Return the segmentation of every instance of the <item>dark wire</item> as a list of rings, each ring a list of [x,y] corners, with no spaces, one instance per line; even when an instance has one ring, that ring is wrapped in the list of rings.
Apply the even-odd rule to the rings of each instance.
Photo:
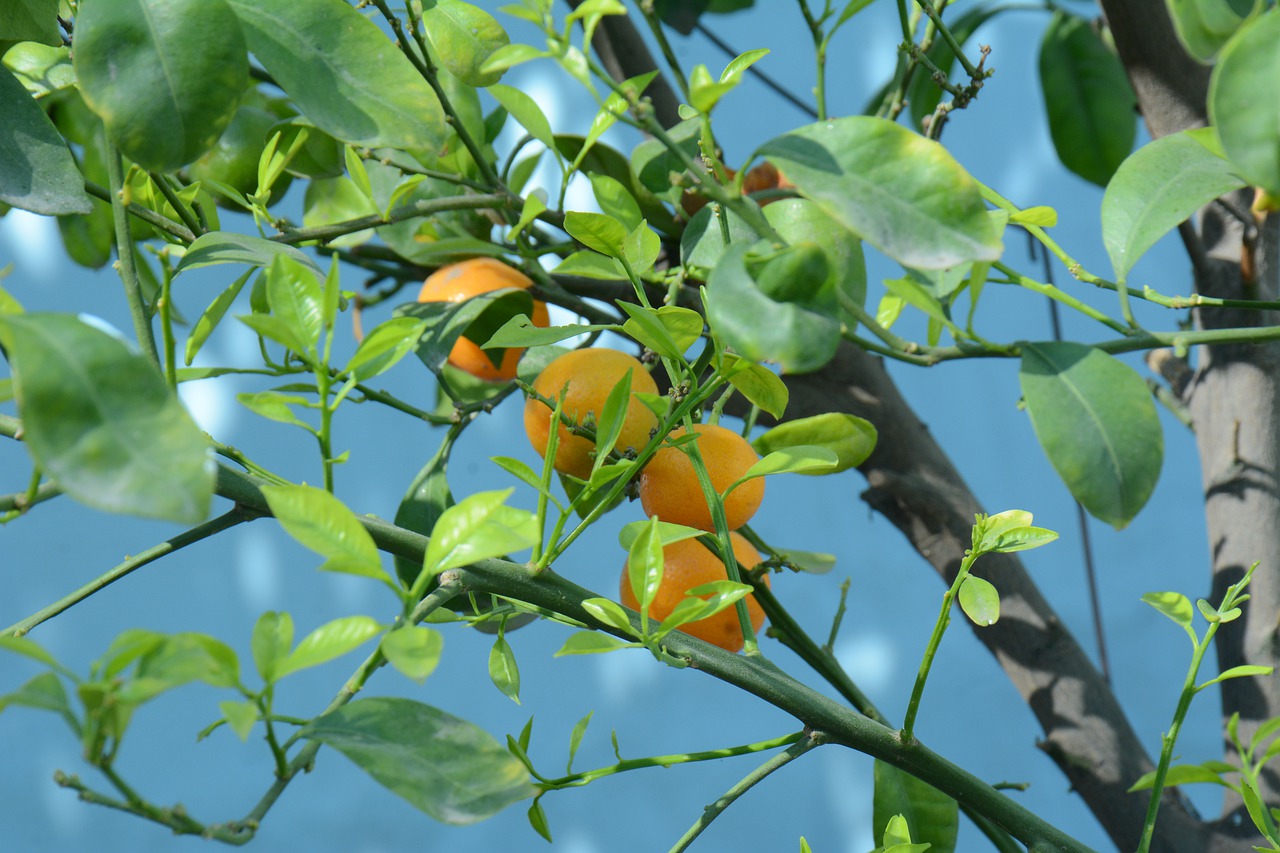
[[[814,119],[818,118],[817,110],[802,100],[754,65],[747,68],[747,73],[752,74],[764,84],[799,109]],[[695,29],[729,57],[734,58],[740,54],[700,22],[695,24]]]
[[[1096,643],[1098,648],[1099,665],[1105,684],[1111,686],[1110,669],[1102,618],[1101,606],[1096,577],[1096,571],[1087,515],[1082,505],[1077,500],[1076,507],[1081,540]],[[1055,285],[1049,252],[1042,250],[1032,236],[1028,234],[1029,253],[1033,261],[1038,259],[1042,261],[1045,283]],[[1062,341],[1061,321],[1057,302],[1050,298],[1049,303],[1051,324],[1054,341]]]

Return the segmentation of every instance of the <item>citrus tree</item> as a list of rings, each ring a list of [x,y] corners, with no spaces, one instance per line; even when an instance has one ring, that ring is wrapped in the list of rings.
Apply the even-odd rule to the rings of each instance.
[[[1280,194],[1280,14],[1263,3],[1105,0],[1100,20],[1059,8],[1047,16],[1039,67],[1055,148],[1069,170],[1105,188],[1101,222],[1111,269],[1088,269],[1050,235],[1060,216],[1093,215],[1015,203],[977,180],[939,141],[993,81],[989,50],[970,36],[1004,7],[900,2],[896,67],[863,111],[828,97],[826,55],[857,43],[867,0],[762,8],[750,14],[799,16],[813,40],[813,123],[779,131],[744,159],[728,160],[716,127],[769,44],[729,57],[721,70],[683,66],[671,39],[752,2],[521,1],[494,14],[461,0],[350,4],[340,0],[14,0],[0,17],[5,69],[0,75],[0,203],[56,219],[70,257],[121,282],[129,333],[79,313],[24,312],[20,268],[0,293],[0,343],[11,373],[0,384],[0,433],[21,446],[25,469],[5,468],[4,523],[76,504],[185,526],[3,630],[0,646],[40,668],[0,702],[54,713],[70,727],[94,776],[58,774],[81,797],[185,834],[244,844],[327,746],[435,820],[468,825],[515,806],[551,841],[545,795],[633,770],[756,754],[760,762],[673,842],[683,851],[745,791],[818,746],[875,758],[875,838],[882,851],[954,850],[961,813],[996,850],[1085,851],[1085,844],[933,749],[915,726],[955,606],[1010,677],[1043,728],[1042,746],[1119,849],[1175,851],[1280,849],[1280,785],[1267,763],[1280,750],[1275,631],[1278,438],[1276,195]],[[1157,755],[1148,754],[1111,687],[1025,572],[1016,554],[1054,541],[1026,507],[986,513],[883,369],[883,359],[945,371],[955,359],[1014,360],[1030,427],[1070,493],[1094,518],[1123,529],[1147,504],[1164,460],[1158,404],[1195,429],[1205,486],[1213,591],[1195,604],[1154,577],[1146,600],[1191,639],[1186,681]],[[491,634],[488,679],[517,702],[522,688],[511,633],[532,622],[562,638],[559,655],[635,655],[727,683],[795,718],[793,733],[741,746],[623,759],[589,772],[572,768],[591,716],[572,729],[564,774],[531,758],[532,723],[506,740],[419,698],[377,695],[380,681],[429,679],[453,635]],[[828,475],[856,468],[867,478],[866,502],[896,526],[945,582],[945,594],[901,720],[882,714],[832,653],[845,599],[833,581],[834,626],[801,624],[786,607],[789,574],[830,570],[831,558],[751,528],[771,475]],[[132,611],[86,671],[64,664],[39,641],[41,625],[75,623],[80,603],[162,557],[250,522],[278,525],[333,571],[383,594],[376,615],[341,613],[298,637],[289,612],[262,612],[247,638],[152,630]],[[163,693],[198,682],[219,691],[213,732],[263,741],[263,791],[241,816],[197,816],[124,773],[118,760],[136,713]],[[433,446],[390,520],[371,516],[342,488],[343,464],[361,464],[336,429],[355,408],[413,428]],[[180,385],[244,380],[266,383],[237,400],[269,429],[290,431],[315,452],[300,476],[284,476],[283,460],[232,447],[198,428],[177,396]],[[488,461],[510,486],[455,495],[448,466],[466,432],[517,395],[537,466],[506,452]],[[983,318],[1016,288],[1095,325],[1081,340],[1029,340],[993,332]],[[585,136],[555,128],[536,98],[502,80],[525,63],[548,63],[596,114]],[[1225,753],[1200,765],[1175,761],[1177,736],[1194,696],[1220,685]],[[1129,281],[1137,260],[1176,229],[1191,262],[1186,285]],[[353,660],[319,709],[284,708],[276,689],[294,673]],[[622,568],[608,583],[567,576],[565,557],[601,528],[621,544],[589,559]],[[1005,248],[1027,236],[1079,282],[1059,287],[1045,270],[1020,268]],[[244,330],[255,340],[251,364],[202,361],[205,343]],[[1222,816],[1202,820],[1172,786],[1221,785]],[[386,381],[433,373],[438,401],[386,391]],[[216,298],[196,305],[183,284],[216,276]],[[1118,355],[1141,352],[1161,379],[1146,380]],[[618,126],[638,132],[629,152],[603,141]],[[637,498],[647,521],[619,522],[618,506]],[[1136,108],[1153,139],[1134,150]],[[1216,676],[1203,662],[1218,632]],[[869,285],[867,265],[896,271]]]

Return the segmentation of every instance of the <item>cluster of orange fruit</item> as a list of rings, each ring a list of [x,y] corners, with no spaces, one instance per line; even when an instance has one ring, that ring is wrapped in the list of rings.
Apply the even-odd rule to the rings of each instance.
[[[563,414],[577,424],[598,421],[611,390],[630,372],[631,395],[616,446],[621,451],[644,447],[659,419],[637,394],[658,394],[657,385],[640,360],[622,352],[601,347],[572,350],[549,363],[531,385],[545,399],[555,400],[564,394]],[[641,504],[647,516],[715,533],[711,513],[690,459],[682,447],[662,446],[638,475],[638,488]],[[527,289],[533,283],[520,272],[492,258],[477,258],[444,267],[428,278],[419,295],[419,302],[459,301],[505,288]],[[694,538],[665,546],[663,581],[649,609],[651,619],[664,620],[690,589],[728,576],[723,562]],[[695,424],[691,431],[714,488],[721,493],[736,481],[760,458],[748,442],[737,433],[718,425]],[[508,348],[497,366],[474,342],[461,337],[450,354],[449,363],[482,379],[501,382],[513,379],[522,349]],[[552,464],[556,471],[582,479],[589,478],[593,465],[594,443],[561,423],[557,425],[557,450]],[[739,651],[745,643],[735,608],[728,608],[707,618],[681,626],[682,631],[731,651]],[[758,478],[744,482],[723,499],[728,528],[734,531],[752,518],[763,498],[764,481]],[[534,449],[545,456],[552,426],[552,409],[533,396],[526,401],[523,424]],[[731,534],[735,558],[744,572],[761,562],[761,555],[737,531]],[[622,604],[639,610],[624,564],[620,586]],[[753,629],[760,631],[765,615],[753,596],[746,598]],[[546,305],[535,299],[531,320],[535,326],[548,326]],[[670,433],[673,442],[687,433],[682,426]]]

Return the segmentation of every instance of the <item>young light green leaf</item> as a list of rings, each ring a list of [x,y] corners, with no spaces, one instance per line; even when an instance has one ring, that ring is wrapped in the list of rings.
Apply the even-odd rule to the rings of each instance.
[[[251,268],[238,277],[213,300],[200,317],[188,338],[184,353],[185,364],[189,366],[202,347],[209,336],[222,320],[239,294],[253,271]]]
[[[424,559],[424,572],[429,576],[484,559],[501,556],[530,547],[538,540],[537,519],[532,513],[505,506],[504,502],[513,493],[512,489],[476,493],[444,511],[435,524]]]
[[[623,244],[623,255],[634,274],[641,275],[652,269],[661,250],[661,241],[657,234],[649,228],[646,222],[641,221],[634,229],[627,234]]]
[[[1198,639],[1192,627],[1193,613],[1192,605],[1187,597],[1181,593],[1170,591],[1145,593],[1141,599],[1183,628],[1189,635],[1193,644],[1198,643]]]
[[[664,566],[664,557],[663,546],[658,528],[659,520],[654,516],[642,526],[628,547],[627,573],[632,592],[640,606],[640,611],[646,624],[649,608],[657,593],[662,581]]]
[[[648,520],[632,522],[625,525],[619,530],[619,541],[622,547],[629,552],[637,537],[652,524],[656,522],[656,534],[663,547],[674,543],[706,534],[706,531],[695,528],[661,521],[654,517]]]
[[[1203,63],[1211,62],[1223,46],[1245,21],[1250,18],[1258,7],[1252,0],[1166,0],[1166,5],[1179,39],[1190,55]]]
[[[383,322],[373,329],[360,344],[360,345],[343,372],[357,381],[363,382],[385,372],[414,350],[426,327],[426,322],[409,317],[398,317]]]
[[[519,705],[520,676],[513,650],[503,634],[499,632],[491,649],[488,661],[489,676],[496,687],[505,695]]]
[[[972,622],[981,627],[989,626],[998,621],[1000,610],[1000,598],[997,590],[991,583],[977,576],[968,575],[962,583],[958,595],[959,602],[962,609]]]
[[[855,467],[865,461],[874,449],[877,441],[877,431],[869,421],[852,415],[840,413],[827,413],[779,424],[751,442],[757,452],[766,455],[775,451],[798,446],[819,446],[832,451],[838,460],[836,466],[830,470],[808,471],[801,473],[836,473]]]
[[[310,401],[306,398],[296,395],[288,395],[273,391],[236,394],[237,402],[260,416],[274,421],[297,426],[315,434],[315,428],[296,416],[289,406],[307,406]]]
[[[532,347],[543,346],[592,332],[617,329],[612,325],[580,324],[542,328],[534,327],[528,315],[518,314],[512,317],[482,344],[482,348]]]
[[[440,632],[424,626],[403,626],[385,635],[380,643],[381,652],[395,668],[410,679],[422,683],[437,667],[442,653],[444,638]]]
[[[571,635],[553,656],[557,657],[569,655],[605,653],[622,648],[636,647],[635,643],[628,643],[610,635],[595,631],[580,631]]]
[[[1201,765],[1172,765],[1168,769],[1164,782],[1165,787],[1171,787],[1196,783],[1210,783],[1223,785],[1227,784],[1220,774]],[[1156,771],[1151,771],[1141,776],[1128,790],[1129,793],[1153,788],[1156,775]]]
[[[574,211],[565,214],[564,229],[576,240],[588,248],[613,258],[620,259],[625,257],[624,245],[629,231],[613,217],[603,214],[578,212]]]
[[[277,668],[276,677],[281,678],[293,672],[322,664],[348,653],[379,633],[383,628],[375,619],[365,616],[352,616],[333,620],[309,633]]]
[[[1034,206],[1013,213],[1008,220],[1010,224],[1030,225],[1045,228],[1057,226],[1058,218],[1057,211],[1051,207],[1043,206]]]
[[[258,673],[265,683],[270,684],[277,679],[280,664],[288,655],[293,643],[294,633],[294,623],[289,613],[268,611],[262,614],[255,624],[251,637],[251,651]]]
[[[615,602],[604,598],[591,598],[583,601],[582,608],[597,621],[633,636],[637,635],[625,609]]]
[[[734,605],[738,600],[753,592],[750,585],[724,580],[702,584],[689,590],[687,596],[676,604],[670,613],[662,622],[654,633],[656,637],[660,638],[683,625],[710,617]]]
[[[1270,676],[1274,670],[1272,666],[1252,665],[1239,665],[1227,669],[1214,678],[1202,684],[1196,686],[1196,691],[1200,691],[1213,684],[1236,678],[1262,676]],[[1166,784],[1175,784],[1166,782]]]
[[[0,337],[5,338],[25,445],[42,470],[73,498],[96,509],[195,524],[207,518],[213,493],[215,469],[206,435],[196,425],[152,361],[132,349],[114,330],[92,317],[40,313],[0,313]]]
[[[321,570],[355,574],[377,579],[395,587],[382,565],[380,556],[371,536],[358,519],[338,498],[326,491],[305,485],[263,486],[261,490],[271,510],[287,533],[304,546],[326,558]]]
[[[834,451],[826,447],[811,445],[794,445],[770,452],[752,465],[742,477],[729,488],[728,492],[741,483],[754,478],[783,473],[798,473],[819,474],[830,473],[836,469],[839,464],[839,458]]]
[[[492,816],[502,809],[535,793],[524,765],[493,738],[473,724],[432,707],[408,699],[376,697],[356,700],[311,722],[300,731],[301,737],[317,740],[340,751],[388,789],[437,820],[452,825],[468,825]]]
[[[256,703],[250,700],[240,701],[227,701],[218,702],[219,709],[228,725],[242,742],[246,742],[253,727],[260,717],[260,713]]]
[[[1005,531],[995,537],[988,550],[1001,553],[1008,553],[1036,548],[1050,543],[1058,539],[1058,534],[1054,531],[1037,527],[1021,527]]]
[[[550,150],[558,154],[554,136],[550,123],[537,103],[532,97],[516,88],[500,84],[488,86],[488,91],[529,134],[542,143]]]
[[[1035,432],[1044,451],[1076,499],[1094,516],[1121,530],[1135,517],[1149,498],[1159,477],[1163,456],[1163,436],[1151,394],[1144,380],[1129,366],[1095,348],[1071,342],[1023,343],[1020,383]]]
[[[645,220],[638,204],[628,188],[622,183],[609,175],[593,172],[588,175],[594,195],[602,211],[622,223],[626,229],[633,231]]]

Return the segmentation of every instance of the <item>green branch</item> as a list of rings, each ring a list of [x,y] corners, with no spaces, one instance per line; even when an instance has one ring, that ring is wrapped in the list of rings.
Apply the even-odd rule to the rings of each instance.
[[[117,252],[117,268],[122,281],[140,350],[159,368],[160,361],[154,334],[143,296],[133,253],[133,242],[128,213],[124,203],[124,183],[121,153],[107,141],[104,132],[101,140],[104,150],[109,180],[114,229]]]
[[[433,199],[423,199],[393,209],[385,215],[373,214],[341,222],[307,228],[290,229],[269,239],[288,245],[294,245],[312,240],[324,241],[348,234],[421,216],[428,216],[447,211],[470,209],[484,209],[503,210],[509,199],[505,194],[487,194],[455,196]]]

